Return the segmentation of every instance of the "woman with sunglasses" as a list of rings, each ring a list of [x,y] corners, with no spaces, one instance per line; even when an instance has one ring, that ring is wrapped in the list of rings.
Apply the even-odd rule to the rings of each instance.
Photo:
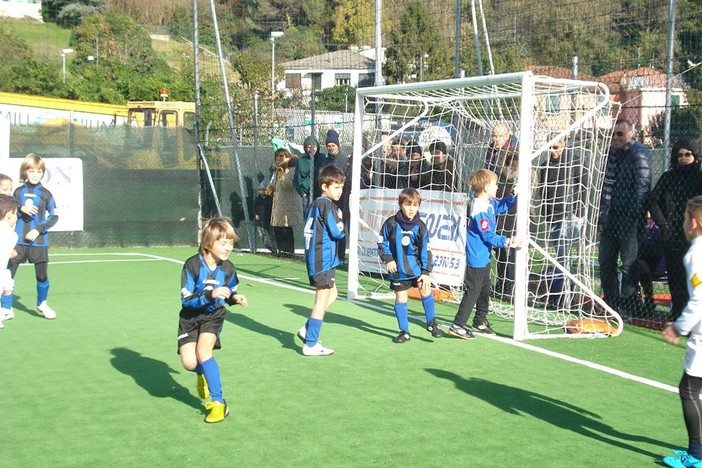
[[[700,172],[700,140],[693,138],[682,138],[677,141],[672,148],[670,164],[671,169],[663,173],[655,185],[649,200],[649,210],[654,221],[661,229],[661,240],[666,260],[668,283],[672,301],[670,314],[673,321],[678,318],[688,301],[688,293],[683,258],[690,245],[686,239],[683,230],[683,223],[687,200],[698,195],[702,195],[702,172]]]

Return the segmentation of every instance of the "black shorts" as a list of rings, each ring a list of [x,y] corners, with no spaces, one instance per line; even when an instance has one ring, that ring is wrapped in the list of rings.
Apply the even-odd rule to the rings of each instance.
[[[221,308],[211,313],[204,313],[199,311],[181,310],[180,315],[178,331],[178,353],[182,345],[193,342],[197,342],[200,333],[205,333],[207,332],[215,334],[217,337],[214,349],[221,349],[220,337],[226,312],[225,308]]]
[[[405,291],[410,289],[418,285],[417,280],[420,278],[412,278],[414,279],[402,280],[390,280],[390,289],[393,291]]]
[[[14,249],[18,254],[10,261],[19,264],[29,261],[29,263],[35,264],[40,263],[48,263],[48,247],[44,246],[25,245],[17,244]]]
[[[314,276],[309,276],[310,285],[323,289],[328,288],[332,288],[335,284],[335,269],[331,269]]]

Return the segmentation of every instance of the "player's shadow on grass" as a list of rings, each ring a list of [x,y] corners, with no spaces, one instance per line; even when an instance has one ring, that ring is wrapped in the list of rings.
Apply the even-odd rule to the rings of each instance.
[[[479,378],[464,378],[452,372],[439,369],[426,369],[427,372],[439,378],[445,379],[453,383],[457,389],[482,400],[512,415],[529,415],[552,425],[557,428],[569,430],[581,435],[609,444],[616,447],[656,458],[660,458],[660,454],[650,452],[626,442],[637,442],[659,446],[671,450],[678,447],[648,437],[621,432],[604,423],[601,416],[578,406],[545,395]]]
[[[126,348],[115,348],[110,351],[113,355],[111,362],[114,368],[125,375],[131,377],[135,382],[152,396],[159,398],[172,398],[203,412],[202,401],[170,376],[178,372],[162,361],[143,356],[139,353]],[[196,379],[193,375],[193,388]]]
[[[292,349],[296,349],[297,348],[294,343],[294,333],[291,334],[289,330],[282,330],[270,327],[253,319],[245,313],[226,313],[225,320],[243,328],[253,331],[262,335],[274,337],[280,342],[283,348]]]
[[[337,314],[328,311],[325,315],[324,322],[330,324],[338,324],[354,328],[364,332],[380,336],[386,338],[394,338],[398,333],[395,328],[388,328],[371,325],[364,321],[347,315]],[[289,308],[292,312],[303,317],[305,321],[309,317],[310,311],[310,307],[302,306],[298,304],[284,304],[285,307]],[[412,334],[412,338],[421,341],[433,341],[423,337]],[[389,324],[396,323],[396,319],[392,315],[388,315]],[[303,321],[301,325],[305,322]]]
[[[14,295],[13,302],[12,306],[13,310],[18,311],[26,312],[27,314],[35,317],[44,318],[37,310],[36,307],[30,307],[26,306],[22,300],[22,297],[18,295]]]

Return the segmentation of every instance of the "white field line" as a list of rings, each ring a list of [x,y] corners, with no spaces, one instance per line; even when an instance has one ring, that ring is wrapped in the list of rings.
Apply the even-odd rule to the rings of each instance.
[[[481,338],[490,339],[537,353],[583,366],[635,382],[673,393],[678,393],[677,387],[628,373],[606,366],[541,348],[509,338],[475,333]],[[51,257],[60,255],[69,256],[98,256],[102,255],[129,256],[140,256],[148,258],[133,261],[166,261],[182,265],[183,261],[166,257],[142,253],[125,253],[93,254],[88,253],[84,254],[55,254]],[[295,291],[314,295],[314,290],[280,283],[273,279],[258,278],[245,275],[238,275],[243,279]],[[390,308],[378,306],[357,300],[350,301],[360,306],[388,314],[393,314]],[[101,262],[128,261],[130,260],[97,260],[88,262]],[[411,318],[419,320],[424,318],[410,313]],[[65,264],[74,263],[87,263],[87,261],[66,262],[61,262]]]

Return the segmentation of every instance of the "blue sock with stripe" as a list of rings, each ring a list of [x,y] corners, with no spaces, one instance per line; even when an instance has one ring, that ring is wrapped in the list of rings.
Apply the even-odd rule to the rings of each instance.
[[[44,281],[40,282],[38,281],[36,286],[37,292],[37,305],[40,305],[42,302],[47,300],[50,283],[48,278]]]
[[[219,367],[214,357],[212,357],[207,360],[199,364],[207,381],[207,382],[212,401],[217,401],[224,404],[222,394],[221,377]]]
[[[408,311],[408,307],[407,303],[395,302],[394,306],[394,310],[397,320],[399,329],[402,331],[409,332]]]
[[[428,325],[435,317],[435,300],[433,294],[430,293],[428,296],[422,297],[422,304],[424,309],[426,321]]]
[[[309,318],[307,325],[306,344],[309,348],[310,347],[314,346],[318,341],[323,320],[313,318]]]
[[[12,309],[14,295],[12,294],[7,295],[3,294],[0,297],[0,306],[3,308],[8,309]]]

